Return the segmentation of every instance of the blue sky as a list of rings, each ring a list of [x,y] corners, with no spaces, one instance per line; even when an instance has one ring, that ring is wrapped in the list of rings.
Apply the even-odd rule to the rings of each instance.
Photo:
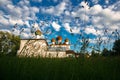
[[[89,37],[90,45],[90,46],[94,46],[98,43],[97,41],[101,38],[100,40],[105,42],[101,44],[104,46],[110,46],[107,48],[111,48],[112,44],[114,41],[114,35],[112,35],[112,31],[113,33],[116,29],[118,33],[119,31],[120,33],[120,0],[0,0],[0,30],[3,31],[9,31],[9,32],[14,29],[14,33],[18,35],[19,35],[21,29],[23,28],[24,30],[21,34],[21,38],[29,38],[31,37],[31,33],[30,33],[32,26],[35,26],[36,28],[41,30],[44,34],[43,33],[44,39],[45,37],[50,44],[50,39],[57,37],[59,35],[63,37],[63,41],[66,37],[67,38],[69,39],[71,44],[72,44],[71,48],[77,50],[75,51],[79,50],[82,44],[82,37],[86,38],[87,40]],[[13,28],[13,27],[17,22],[18,27],[17,28]],[[111,36],[111,38],[109,41],[108,36]]]

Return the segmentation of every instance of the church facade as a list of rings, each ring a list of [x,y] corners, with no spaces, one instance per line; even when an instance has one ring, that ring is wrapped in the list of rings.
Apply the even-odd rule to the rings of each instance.
[[[20,47],[18,51],[17,55],[21,57],[21,56],[26,57],[43,57],[58,58],[72,57],[76,56],[75,55],[74,51],[70,50],[70,46],[68,38],[67,40],[66,38],[62,44],[62,38],[63,37],[59,36],[55,39],[53,39],[55,38],[51,39],[51,44],[49,45],[46,40],[46,39],[37,38],[35,39],[21,39],[20,43]],[[40,34],[41,36],[40,32],[36,31]]]

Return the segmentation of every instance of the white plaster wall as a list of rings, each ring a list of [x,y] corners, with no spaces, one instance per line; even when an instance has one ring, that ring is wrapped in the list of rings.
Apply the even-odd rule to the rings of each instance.
[[[18,56],[24,46],[25,44],[28,40],[20,40],[20,47],[17,53]]]
[[[47,51],[46,57],[57,58],[55,57],[62,58],[67,57],[66,52],[62,51]]]
[[[18,56],[22,56],[33,57],[31,56],[35,57],[39,57],[38,56],[44,57],[46,53],[47,48],[47,44],[45,40],[21,40],[20,49],[17,54]],[[28,43],[28,41],[29,41],[29,42]],[[27,44],[26,45],[26,43],[27,43]],[[25,47],[24,48],[24,46],[25,46]]]

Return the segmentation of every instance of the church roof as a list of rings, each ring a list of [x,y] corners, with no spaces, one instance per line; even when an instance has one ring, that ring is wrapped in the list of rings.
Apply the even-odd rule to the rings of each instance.
[[[69,39],[67,38],[66,37],[65,42],[69,42]]]
[[[59,36],[55,39],[60,40],[62,40],[62,38],[63,37]]]
[[[52,38],[51,42],[55,42],[55,40],[56,39]]]
[[[35,35],[40,35],[41,37],[42,33],[40,30],[39,30],[36,30]]]

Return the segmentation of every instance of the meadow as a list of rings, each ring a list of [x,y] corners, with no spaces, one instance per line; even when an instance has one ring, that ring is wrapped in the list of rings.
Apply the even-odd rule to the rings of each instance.
[[[25,58],[11,57],[8,56],[4,57],[0,57],[0,80],[120,80],[120,57],[99,57],[81,58],[66,58],[62,59],[54,58]]]

